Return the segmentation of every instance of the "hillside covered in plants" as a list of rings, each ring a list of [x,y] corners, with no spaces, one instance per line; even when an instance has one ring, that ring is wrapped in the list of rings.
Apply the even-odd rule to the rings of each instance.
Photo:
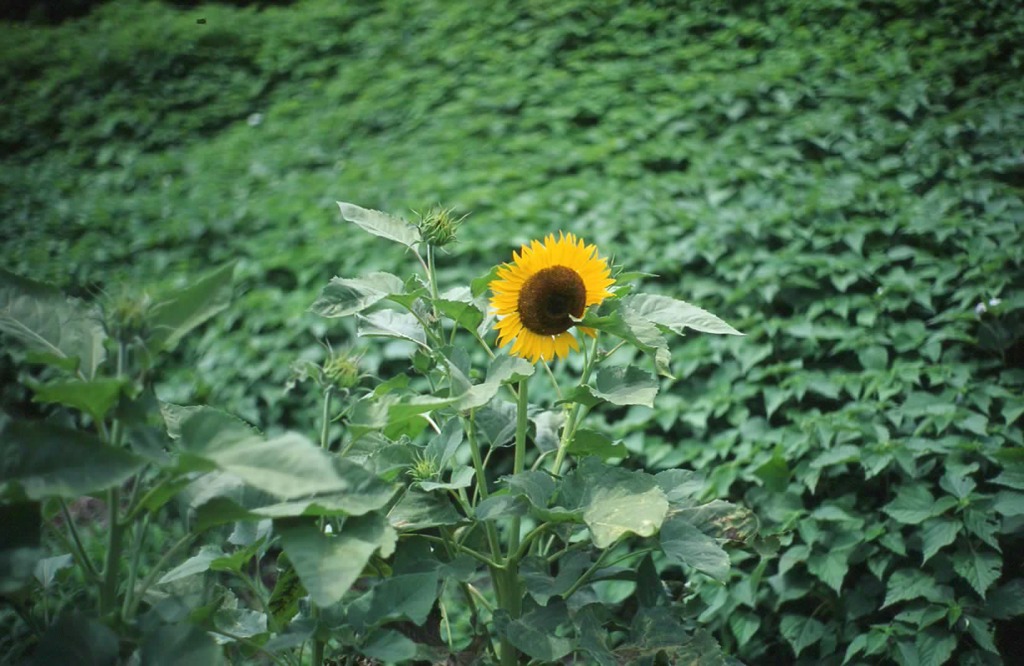
[[[730,548],[731,568],[718,581],[684,564],[642,596],[639,579],[621,576],[595,594],[627,631],[635,607],[669,607],[721,649],[695,663],[799,664],[1011,664],[1024,647],[1024,72],[1024,7],[1003,1],[789,2],[393,2],[187,3],[108,0],[62,22],[0,22],[0,256],[5,272],[48,284],[106,312],[144,292],[157,304],[228,264],[234,277],[220,311],[171,341],[151,367],[154,396],[166,404],[216,406],[271,436],[294,430],[318,437],[320,404],[311,382],[296,382],[296,368],[350,348],[369,378],[413,371],[403,344],[366,344],[353,324],[309,312],[328,280],[382,271],[402,275],[411,253],[344,222],[337,200],[415,220],[438,205],[465,216],[455,242],[437,253],[437,276],[446,283],[478,282],[522,245],[560,230],[583,238],[635,277],[636,289],[689,302],[716,314],[746,335],[716,336],[690,330],[674,346],[653,407],[624,400],[593,410],[593,436],[614,443],[624,470],[692,470],[700,498],[747,507],[759,523],[757,546]],[[28,660],[62,608],[85,607],[76,570],[63,566],[25,587],[0,570],[0,652]],[[38,357],[11,343],[13,324],[2,323],[0,425],[14,418],[65,423],[69,418],[32,385],[49,378]],[[238,664],[292,649],[271,626],[224,629],[217,648]],[[101,549],[101,531],[85,501],[50,521],[81,520],[86,552]],[[0,505],[23,501],[16,462],[0,462]],[[141,559],[150,568],[183,527],[171,516]],[[558,379],[578,376],[583,362],[574,357],[550,365]],[[463,612],[447,607],[464,645],[474,634]],[[644,659],[666,659],[656,631],[646,637]],[[14,277],[3,278],[0,318],[12,309]],[[233,541],[246,556],[202,575],[247,567],[254,554]],[[45,530],[41,546],[54,558],[67,551]],[[363,657],[412,663],[405,653],[373,652]],[[200,627],[219,621],[211,609],[188,616]],[[644,353],[621,350],[623,362],[652,365]],[[576,645],[578,663],[611,663]],[[340,439],[349,422],[331,424]]]

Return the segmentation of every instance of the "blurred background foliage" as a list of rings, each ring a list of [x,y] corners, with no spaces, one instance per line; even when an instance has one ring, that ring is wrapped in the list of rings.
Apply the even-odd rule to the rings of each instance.
[[[466,1],[233,3],[77,2],[41,3],[0,23],[0,249],[4,267],[93,299],[141,284],[177,289],[216,264],[237,259],[240,288],[233,308],[179,348],[160,398],[223,407],[266,429],[310,428],[313,402],[301,391],[283,392],[293,361],[322,356],[321,338],[344,345],[347,332],[305,312],[328,278],[408,266],[410,260],[339,222],[335,199],[400,214],[442,203],[470,216],[441,271],[463,283],[507,259],[518,243],[561,229],[581,235],[628,268],[657,274],[643,285],[711,309],[748,334],[740,340],[693,336],[674,350],[674,373],[656,407],[606,413],[605,424],[648,468],[689,467],[709,476],[708,495],[745,502],[781,541],[777,555],[738,557],[730,586],[693,581],[704,621],[728,650],[750,663],[992,663],[1023,648],[1024,448],[1024,241],[1024,8],[999,0],[633,3],[580,0],[478,3]],[[1,396],[8,411],[38,410],[7,380]],[[368,349],[366,364],[409,364]]]

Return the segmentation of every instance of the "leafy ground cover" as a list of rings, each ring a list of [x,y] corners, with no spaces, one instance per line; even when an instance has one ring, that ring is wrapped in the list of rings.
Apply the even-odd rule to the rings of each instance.
[[[708,307],[748,334],[740,340],[693,336],[677,347],[659,405],[604,412],[604,427],[649,468],[690,467],[708,476],[707,496],[743,501],[780,542],[776,555],[736,555],[729,585],[690,580],[696,614],[728,651],[749,663],[997,663],[1021,633],[1021,517],[1024,513],[1022,414],[1024,91],[1020,84],[1024,12],[1005,2],[789,3],[625,6],[613,3],[343,3],[309,1],[267,8],[111,2],[61,26],[3,25],[0,185],[4,266],[16,273],[53,282],[87,300],[144,283],[159,293],[180,288],[221,262],[237,260],[238,293],[230,309],[185,341],[162,369],[161,399],[217,405],[268,431],[309,427],[316,409],[303,387],[283,392],[296,358],[320,358],[322,336],[343,345],[351,332],[305,313],[323,282],[398,265],[403,257],[340,225],[335,199],[396,212],[442,203],[469,213],[448,278],[466,281],[483,273],[519,243],[557,229],[573,230],[630,266],[655,274],[643,286]],[[13,383],[4,383],[5,410],[39,411]],[[403,366],[383,348],[363,357],[369,371]]]

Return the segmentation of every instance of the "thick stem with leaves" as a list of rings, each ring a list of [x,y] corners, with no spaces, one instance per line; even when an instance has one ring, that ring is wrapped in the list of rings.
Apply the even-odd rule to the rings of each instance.
[[[108,523],[108,541],[105,561],[99,593],[99,615],[105,617],[118,612],[117,597],[120,572],[120,563],[124,545],[124,525],[120,518],[120,488],[114,487],[107,491]],[[120,379],[125,377],[128,358],[128,344],[122,341],[118,345],[116,377]],[[109,444],[119,449],[123,444],[123,426],[119,418],[114,417],[111,428]]]

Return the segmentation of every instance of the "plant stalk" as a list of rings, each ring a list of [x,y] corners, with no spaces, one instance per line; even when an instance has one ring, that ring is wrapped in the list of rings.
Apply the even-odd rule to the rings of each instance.
[[[560,476],[562,466],[567,453],[567,449],[575,434],[580,418],[581,403],[574,403],[571,408],[565,425],[563,429],[555,459],[551,470],[553,475]],[[586,357],[583,371],[580,382],[581,386],[587,383],[596,364],[598,335],[595,335],[591,342],[590,353]]]
[[[518,619],[522,612],[523,591],[519,581],[518,570],[521,522],[517,515],[512,519],[508,542],[508,553],[503,571],[499,573],[495,582],[499,592],[499,602],[502,608],[508,612],[511,619]],[[528,424],[528,379],[521,379],[518,386],[515,445],[513,468],[513,476],[522,473],[525,466],[526,440]],[[502,666],[511,666],[518,663],[517,649],[504,637],[500,646],[500,662]]]
[[[325,451],[329,450],[329,436],[330,414],[333,390],[329,386],[325,389],[323,403],[320,443],[321,448]],[[325,643],[319,638],[319,631],[315,629],[313,640],[312,666],[322,666],[324,659]],[[315,623],[319,624],[320,608],[316,603],[311,603],[311,614]],[[321,516],[318,522],[318,526],[321,533],[324,531],[325,519]]]
[[[119,517],[120,501],[120,487],[115,487],[107,490],[108,520],[108,544],[99,595],[99,615],[104,617],[117,612],[117,597],[121,558],[124,545],[124,527]],[[128,359],[128,344],[121,340],[118,345],[116,378],[124,378]],[[123,444],[123,426],[120,420],[115,417],[112,422],[109,444],[120,449]]]

